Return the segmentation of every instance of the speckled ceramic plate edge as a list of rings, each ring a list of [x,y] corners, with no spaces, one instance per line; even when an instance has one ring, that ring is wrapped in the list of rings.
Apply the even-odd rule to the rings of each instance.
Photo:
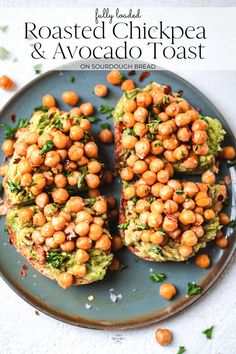
[[[166,319],[182,311],[197,301],[213,286],[225,270],[233,255],[236,247],[235,237],[236,235],[236,230],[230,237],[228,246],[225,250],[221,258],[214,269],[210,271],[207,277],[199,284],[203,289],[202,293],[195,296],[182,298],[181,300],[172,305],[171,304],[164,310],[154,312],[150,315],[129,321],[113,323],[103,321],[101,322],[86,320],[77,316],[65,315],[32,296],[30,296],[25,292],[24,287],[17,284],[12,280],[0,269],[0,275],[13,291],[14,291],[24,300],[38,310],[56,319],[69,324],[82,327],[94,329],[124,329],[141,327],[155,323]],[[214,108],[223,121],[227,131],[235,143],[235,139],[231,129],[222,115],[210,100],[193,85],[173,72],[166,70],[165,71],[170,75],[178,80],[183,82],[198,92],[199,96]],[[26,84],[13,95],[9,101],[7,101],[0,111],[0,117],[4,110],[19,96],[24,92],[24,90],[32,86],[44,77],[55,71],[63,70],[63,66],[46,72]]]

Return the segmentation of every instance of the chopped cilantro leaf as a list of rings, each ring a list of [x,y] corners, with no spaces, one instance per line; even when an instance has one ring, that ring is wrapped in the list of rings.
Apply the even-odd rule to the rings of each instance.
[[[150,276],[150,280],[153,282],[160,282],[166,279],[166,275],[162,273],[151,273]]]
[[[187,285],[187,295],[190,296],[196,295],[201,293],[203,289],[197,284],[193,282],[189,282]]]
[[[207,339],[212,339],[212,334],[214,326],[213,326],[209,328],[208,328],[203,331],[201,332],[206,335]]]

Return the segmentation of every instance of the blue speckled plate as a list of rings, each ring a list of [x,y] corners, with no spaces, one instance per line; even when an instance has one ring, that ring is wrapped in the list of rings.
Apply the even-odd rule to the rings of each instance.
[[[94,284],[63,290],[54,282],[40,274],[29,265],[26,278],[21,278],[20,271],[23,264],[27,263],[23,258],[8,241],[8,235],[3,231],[5,220],[1,217],[0,256],[0,267],[2,276],[12,289],[18,293],[22,298],[41,311],[55,318],[75,325],[93,328],[125,328],[143,326],[166,318],[182,310],[198,299],[213,284],[223,271],[232,256],[235,246],[233,235],[230,236],[229,246],[224,251],[215,247],[214,242],[208,245],[207,250],[213,263],[209,269],[203,270],[194,265],[194,259],[186,263],[170,263],[156,264],[138,260],[135,256],[125,249],[120,252],[120,258],[128,267],[122,271],[108,274],[105,280]],[[41,76],[27,85],[14,96],[0,112],[1,122],[10,123],[10,112],[15,112],[17,119],[30,117],[34,107],[41,105],[41,99],[44,94],[50,93],[55,96],[61,109],[68,110],[68,106],[62,103],[61,95],[64,90],[75,90],[81,97],[80,102],[92,101],[97,108],[102,104],[114,106],[122,93],[119,87],[108,85],[110,90],[109,95],[106,99],[96,97],[93,93],[94,85],[100,83],[106,83],[106,71],[52,71]],[[165,71],[154,71],[142,83],[138,83],[139,71],[133,78],[137,86],[145,87],[150,81],[171,85],[174,91],[183,90],[185,98],[190,101],[192,105],[201,109],[202,113],[220,119],[228,133],[225,140],[225,144],[234,145],[233,136],[229,128],[221,115],[208,99],[189,83],[172,73]],[[155,272],[161,272],[167,274],[167,280],[175,284],[178,290],[178,294],[171,303],[159,297],[159,284],[151,282],[149,278],[150,268]],[[101,145],[100,150],[100,155],[106,165],[112,168],[114,147]],[[186,284],[193,281],[201,285],[204,289],[202,294],[194,297],[186,298]],[[119,182],[117,179],[105,192],[119,198]],[[229,186],[229,207],[228,212],[234,217],[235,210],[232,206],[232,193],[231,186]],[[92,130],[96,138],[100,129],[99,124],[95,124]],[[115,303],[111,301],[111,293],[119,296]],[[225,175],[230,173],[226,164],[222,170]],[[88,295],[94,295],[94,301],[88,302]],[[69,79],[73,75],[76,79],[75,83],[71,83]],[[3,139],[3,132],[1,127],[1,144]],[[91,305],[90,309],[85,308],[87,303]],[[98,112],[97,116],[105,120]],[[112,119],[108,121],[113,126]],[[228,235],[233,230],[227,230]]]

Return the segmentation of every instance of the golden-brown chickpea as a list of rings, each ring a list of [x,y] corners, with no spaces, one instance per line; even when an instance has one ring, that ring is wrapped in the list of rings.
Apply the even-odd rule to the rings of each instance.
[[[151,195],[152,193],[155,197],[159,197],[160,195],[160,189],[165,185],[161,183],[155,183],[151,188]]]
[[[149,193],[150,191],[150,187],[146,184],[141,184],[137,186],[136,189],[136,195],[141,198],[142,198],[146,197]]]
[[[59,215],[57,216],[53,216],[51,222],[54,229],[54,230],[59,231],[63,230],[65,228],[66,224],[66,220],[64,216]]]
[[[69,105],[70,106],[75,106],[79,100],[79,98],[78,94],[77,94],[73,91],[65,91],[64,93],[63,91],[62,98],[63,102]]]
[[[206,220],[210,220],[214,219],[216,215],[215,214],[214,210],[210,209],[206,209],[204,212],[204,217]]]
[[[200,267],[200,268],[205,269],[209,267],[211,263],[211,261],[208,255],[206,254],[201,254],[197,256],[195,260],[195,264]]]
[[[33,210],[32,210],[28,208],[24,208],[20,210],[19,209],[18,218],[19,216],[19,221],[22,223],[27,223],[31,222],[34,214]]]
[[[143,232],[142,230],[141,239],[142,241],[146,243],[149,243],[150,241],[150,236],[151,236],[153,232],[150,230],[144,230]]]
[[[223,249],[227,247],[228,245],[228,241],[226,237],[224,236],[219,236],[221,237],[217,237],[215,243],[216,241],[216,246]]]
[[[96,189],[100,184],[100,178],[95,174],[89,174],[91,173],[87,174],[85,178],[87,185],[90,189]]]
[[[57,174],[59,175],[55,175],[54,180],[54,182],[57,188],[64,188],[67,184],[67,177],[63,174]]]
[[[155,213],[162,214],[164,210],[164,202],[163,204],[162,200],[156,200],[152,202],[150,206],[150,209],[152,213],[157,214]]]
[[[12,156],[14,152],[14,140],[12,140],[8,139],[10,140],[5,140],[2,144],[2,151],[8,156]]]
[[[129,185],[131,186],[127,186],[123,191],[123,196],[125,200],[128,200],[132,198],[136,195],[136,190],[135,186]]]
[[[165,214],[175,214],[178,210],[178,204],[172,200],[166,200],[164,205],[163,210]]]
[[[55,242],[59,245],[63,244],[65,242],[66,238],[65,233],[61,231],[58,231],[54,233],[53,238]]]
[[[169,137],[163,140],[163,145],[166,150],[174,150],[178,147],[179,143],[178,139],[177,139],[175,134],[174,134]]]
[[[189,246],[191,247],[197,244],[197,239],[196,235],[193,230],[188,230],[184,232],[183,233],[181,237],[181,244],[186,245],[184,246]]]
[[[96,161],[97,160],[93,160],[89,162],[87,166],[89,174],[90,173],[91,173],[95,174],[100,172],[102,167],[100,162]]]
[[[121,263],[120,263],[119,259],[115,258],[114,257],[109,267],[109,270],[114,271],[118,271],[120,268]]]
[[[174,174],[174,168],[172,164],[170,163],[166,163],[164,169],[167,173],[168,171],[169,177],[170,178],[172,178]]]
[[[135,88],[135,84],[134,84],[133,80],[129,79],[125,80],[124,80],[121,85],[121,90],[124,91],[130,91],[134,89]]]
[[[168,345],[171,341],[172,340],[172,336],[171,332],[167,329],[158,329],[155,334],[156,339],[159,344],[163,346],[164,346]]]
[[[54,151],[50,151],[46,153],[44,162],[45,166],[51,167],[55,167],[59,164],[60,160],[60,154],[59,156],[58,152]]]
[[[134,149],[135,145],[137,142],[138,141],[136,137],[131,135],[123,134],[122,137],[122,145],[124,149]]]
[[[44,157],[40,150],[38,149],[34,149],[31,154],[30,157],[30,161],[33,167],[37,167],[42,165],[44,162]]]
[[[201,179],[203,184],[204,183],[210,185],[214,185],[216,181],[216,179],[215,174],[210,170],[208,170],[203,173]]]
[[[177,291],[174,285],[170,283],[165,283],[160,286],[160,296],[165,299],[168,300],[170,300],[176,295]]]
[[[95,95],[99,97],[105,97],[107,95],[108,91],[108,89],[106,85],[102,84],[97,84],[96,86],[95,84],[94,91]]]
[[[187,198],[183,204],[182,205],[184,209],[193,210],[195,209],[195,203],[193,199]]]
[[[174,230],[176,231],[168,232],[168,236],[175,240],[180,236],[182,232],[181,229],[177,228],[179,229]]]
[[[134,133],[135,131],[136,136],[142,137],[148,132],[148,128],[144,123],[138,122],[133,126]]]
[[[220,224],[224,225],[228,225],[230,221],[230,219],[228,215],[222,212],[220,213],[219,214],[219,218]]]
[[[52,192],[52,196],[54,203],[62,204],[66,202],[69,197],[69,193],[67,192],[68,191],[62,188],[59,188],[57,189]]]
[[[140,159],[144,159],[150,152],[151,148],[150,143],[148,140],[144,139],[141,140],[136,142],[138,143],[135,144],[135,150],[137,155]]]
[[[107,204],[105,200],[103,199],[99,199],[101,200],[97,200],[92,207],[96,212],[98,214],[102,214],[106,213],[107,209]]]
[[[126,128],[132,128],[135,124],[136,122],[134,116],[131,112],[127,112],[123,115],[122,120],[122,122]]]
[[[61,249],[65,252],[70,252],[74,250],[75,248],[75,242],[73,241],[67,241],[65,242],[60,245]]]
[[[124,108],[125,112],[129,112],[132,113],[137,109],[137,105],[135,100],[131,99],[126,99],[128,100],[125,100],[124,104]]]
[[[195,226],[195,225],[191,227],[191,229],[195,234],[197,237],[198,238],[199,238],[203,237],[205,232],[204,231],[203,227],[201,226]]]
[[[149,170],[145,172],[144,172],[142,176],[142,178],[145,182],[146,184],[150,186],[154,184],[156,182],[156,178],[157,178],[155,173]]]
[[[52,226],[51,222],[48,222],[46,223],[42,226],[41,231],[42,236],[46,238],[48,237],[52,237],[55,231]]]
[[[235,149],[233,146],[227,146],[223,148],[220,153],[220,157],[223,159],[227,160],[231,160],[235,159],[236,154]]]
[[[122,180],[129,181],[131,181],[134,177],[134,173],[131,167],[126,167],[122,168],[122,169],[120,173],[120,177],[121,175]]]
[[[77,264],[73,266],[71,270],[72,274],[77,278],[83,278],[86,274],[87,271],[86,268],[85,264]]]
[[[36,213],[33,217],[33,225],[37,227],[38,226],[42,226],[46,223],[46,219],[43,213],[41,212]]]
[[[133,172],[137,174],[142,174],[149,169],[148,168],[148,167],[146,163],[144,162],[146,161],[139,160],[135,162],[133,168]]]
[[[174,192],[172,188],[166,185],[166,186],[163,187],[160,191],[160,198],[165,201],[167,201],[167,200],[172,198],[173,194],[173,192]]]
[[[26,156],[27,154],[27,150],[29,146],[26,142],[20,141],[21,142],[17,142],[14,144],[14,148],[17,155],[22,156]]]
[[[157,229],[162,224],[163,218],[161,214],[155,213],[149,213],[148,215],[148,219],[147,221],[148,225],[150,228],[154,228]],[[149,239],[153,242],[151,239],[151,238]]]
[[[84,153],[84,152],[83,148],[79,147],[74,144],[74,145],[71,146],[68,151],[68,156],[70,160],[75,161],[79,161],[82,157]]]
[[[178,247],[178,251],[181,256],[185,258],[189,257],[193,252],[193,248],[191,246],[181,245]]]
[[[45,133],[41,135],[38,138],[38,147],[41,148],[45,145],[47,141],[52,141],[53,138],[51,134],[47,133]]]
[[[113,134],[110,129],[105,128],[107,129],[103,129],[99,134],[99,139],[102,143],[107,144],[109,144],[113,142]]]
[[[39,135],[39,134],[35,132],[31,132],[28,134],[27,135],[25,139],[25,142],[29,145],[33,145],[38,143]]]
[[[25,173],[27,174],[23,174],[21,178],[21,185],[24,187],[29,187],[31,185],[32,181],[32,175],[29,173]]]
[[[94,108],[91,102],[86,102],[88,103],[83,103],[80,107],[82,114],[86,116],[91,116],[94,112]]]
[[[169,178],[169,173],[167,171],[163,170],[159,171],[157,174],[157,178],[158,182],[165,184],[168,182]]]
[[[193,132],[192,136],[192,140],[194,144],[198,145],[202,145],[202,144],[206,143],[208,137],[206,131],[196,130],[198,131]]]
[[[172,220],[172,216],[170,219],[168,216],[165,216],[163,223],[163,229],[168,232],[172,232],[178,229],[178,223],[176,219],[174,217]]]
[[[75,141],[78,141],[83,138],[84,134],[84,129],[79,126],[72,126],[70,129],[70,138]]]
[[[61,149],[62,149],[66,148],[67,145],[69,140],[69,137],[59,131],[55,133],[53,137],[53,142],[56,147],[56,148]]]
[[[76,262],[80,264],[80,263],[84,263],[88,261],[90,257],[88,253],[84,250],[80,249],[79,248],[76,252],[75,258]]]
[[[174,152],[174,157],[179,161],[187,157],[188,157],[189,151],[186,145],[181,145],[175,149]]]
[[[139,214],[146,211],[149,211],[150,207],[150,203],[146,200],[145,199],[141,199],[139,200],[138,200],[135,206],[135,211]]]
[[[59,245],[56,243],[53,237],[49,237],[45,239],[45,246],[50,249],[54,249],[58,248]]]
[[[102,217],[98,217],[96,215],[93,219],[94,224],[96,224],[100,226],[103,226],[104,224],[104,219],[103,221]]]
[[[70,213],[77,213],[81,211],[83,209],[84,205],[83,199],[80,197],[78,197],[74,196],[69,199],[66,204],[66,211]]]
[[[92,242],[91,238],[87,237],[79,237],[76,242],[76,247],[79,249],[85,250],[89,250],[92,246]]]
[[[174,102],[170,104],[166,107],[165,112],[169,117],[174,117],[179,114],[180,109],[179,105],[175,102]]]
[[[151,144],[151,153],[154,155],[158,155],[163,153],[164,149],[162,141],[158,140],[154,140]]]
[[[40,231],[38,230],[33,230],[32,234],[31,235],[33,241],[36,245],[40,245],[44,244],[45,240],[46,239],[42,236]]]
[[[55,99],[52,95],[46,94],[48,95],[44,95],[42,98],[42,105],[48,108],[55,107],[56,104]]]
[[[164,236],[158,231],[156,232],[151,234],[149,238],[150,238],[150,242],[157,245],[161,245],[162,244],[164,240]]]
[[[192,120],[191,115],[190,116],[187,112],[185,113],[179,113],[175,118],[175,122],[178,127],[183,127],[191,123]]]
[[[90,225],[89,238],[90,236],[91,240],[96,241],[102,236],[103,232],[103,230],[102,226],[94,223]]]
[[[188,142],[192,135],[191,130],[187,127],[184,127],[180,128],[177,132],[177,137],[180,141],[184,142]]]
[[[80,123],[80,127],[85,131],[89,131],[91,127],[91,122],[87,119],[81,119]]]
[[[198,119],[194,121],[192,125],[192,130],[193,132],[200,131],[207,131],[208,129],[208,123],[206,121],[199,119]]]
[[[174,191],[179,190],[183,189],[182,188],[182,186],[180,182],[176,180],[172,179],[168,181],[167,184],[167,185],[173,189]]]
[[[187,182],[183,184],[185,185],[184,186],[183,190],[186,195],[186,196],[191,197],[189,198],[195,197],[199,190],[197,184],[193,182]]]
[[[172,123],[171,125],[170,121],[168,121],[166,122],[160,123],[158,126],[158,132],[160,136],[165,137],[173,133]]]
[[[156,173],[157,173],[163,169],[165,164],[164,163],[161,159],[157,158],[154,158],[150,163],[149,167],[151,171],[155,172]]]
[[[202,214],[197,213],[197,211],[199,212],[200,210],[195,208],[194,213],[195,211],[195,222],[194,224],[198,226],[202,224],[204,222],[203,213],[204,215],[204,211],[202,208]]]
[[[107,75],[107,80],[110,84],[115,85],[120,85],[122,81],[122,73],[121,75],[120,71],[116,70],[114,70],[110,71]]]
[[[139,93],[138,93],[136,97],[136,102],[138,107],[145,107],[145,108],[150,106],[152,102],[152,98],[150,94],[148,92],[144,91]]]
[[[70,112],[70,116],[77,116],[77,117],[81,116],[82,113],[80,107],[75,107],[71,109]],[[65,121],[70,123],[70,122],[69,120]],[[66,130],[68,131],[71,129]],[[71,123],[70,126],[71,128]]]
[[[203,208],[208,206],[209,204],[209,198],[206,192],[198,192],[195,198],[196,205],[200,207],[204,207]]]
[[[35,202],[38,207],[42,209],[49,203],[49,198],[47,194],[48,193],[41,193],[37,195],[35,199]]]
[[[98,156],[98,148],[96,144],[97,143],[92,142],[88,142],[84,147],[84,149],[85,153],[88,158],[97,158]]]
[[[195,219],[195,215],[193,211],[185,209],[183,209],[179,216],[179,220],[183,225],[187,225],[192,224],[194,223],[196,218]]]
[[[153,103],[156,104],[160,105],[163,104],[163,101],[165,97],[166,97],[162,91],[158,88],[159,89],[155,89],[152,93]]]
[[[77,223],[84,222],[92,223],[93,219],[92,215],[87,212],[88,211],[82,210],[77,213],[76,221]]]
[[[95,248],[98,249],[105,251],[108,251],[111,247],[111,241],[108,235],[104,234],[96,241],[95,246]]]
[[[58,280],[58,284],[64,289],[68,288],[69,287],[73,284],[73,275],[66,272],[64,272],[59,274],[57,280]]]
[[[148,116],[148,110],[146,108],[142,107],[138,107],[134,112],[134,117],[137,122],[142,122],[143,124],[146,120]]]

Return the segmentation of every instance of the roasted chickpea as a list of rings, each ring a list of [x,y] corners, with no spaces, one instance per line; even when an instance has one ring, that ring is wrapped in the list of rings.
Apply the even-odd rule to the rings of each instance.
[[[81,212],[80,210],[77,214],[76,221],[78,223],[82,222],[86,222],[90,223],[94,220],[93,219],[92,215],[87,212],[88,211],[83,210]]]
[[[163,218],[161,214],[155,213],[149,213],[147,222],[149,227],[152,228],[157,228],[162,224]],[[153,242],[151,238],[150,236],[151,243],[152,242]],[[163,240],[162,238],[162,240],[161,243]],[[159,238],[160,240],[160,237]]]
[[[107,209],[107,204],[105,200],[103,199],[99,199],[101,200],[96,201],[93,206],[92,208],[96,211],[97,214],[102,214],[106,213]]]
[[[59,188],[57,189],[52,192],[52,196],[54,203],[62,204],[66,202],[69,197],[69,193],[67,192],[68,191],[62,188]]]
[[[182,163],[183,166],[188,169],[192,169],[193,170],[197,168],[198,164],[198,158],[194,153],[190,153],[190,154]]]
[[[224,225],[228,225],[230,221],[230,219],[228,215],[222,212],[219,214],[219,218],[220,224]]]
[[[161,183],[155,183],[151,188],[151,194],[152,194],[157,197],[161,196],[160,195],[160,192],[161,188],[165,185]]]
[[[45,240],[46,239],[42,236],[40,231],[39,230],[35,230],[33,231],[31,236],[33,241],[36,245],[40,245],[44,244]]]
[[[142,241],[146,243],[149,243],[150,241],[150,236],[151,236],[153,232],[150,230],[144,230],[143,232],[142,230],[141,239]]]
[[[79,98],[78,94],[77,94],[73,91],[65,91],[64,93],[63,91],[62,98],[63,102],[69,105],[70,106],[75,106],[79,100]]]
[[[134,112],[134,117],[137,122],[145,123],[146,120],[148,116],[148,110],[146,108],[142,107],[138,107]]]
[[[158,140],[154,140],[151,144],[151,153],[154,155],[158,155],[163,153],[164,149],[162,141]]]
[[[85,179],[88,187],[92,189],[96,189],[100,184],[100,178],[95,174],[90,174],[90,173],[86,175]]]
[[[160,105],[163,104],[164,98],[166,97],[164,93],[160,90],[162,89],[157,88],[159,89],[155,89],[152,93],[153,103],[156,104]]]
[[[120,174],[121,178],[126,181],[131,181],[134,177],[134,173],[131,167],[125,167],[121,170]]]
[[[135,211],[139,214],[146,211],[149,211],[150,207],[150,203],[148,201],[144,199],[139,199],[141,200],[138,200],[135,207]]]
[[[177,291],[174,285],[170,283],[165,283],[160,286],[160,296],[165,299],[168,300],[170,300],[176,295]]]
[[[146,184],[141,184],[137,186],[136,189],[136,195],[141,198],[142,198],[146,197],[149,193],[150,191],[150,187]]]
[[[57,188],[64,188],[66,186],[67,182],[67,177],[63,174],[57,174],[59,175],[55,175],[54,180],[54,182]]]
[[[181,145],[175,149],[174,152],[174,157],[179,161],[187,157],[188,157],[189,151],[186,145]]]
[[[185,113],[179,113],[175,118],[175,122],[178,127],[183,127],[191,123],[192,120],[191,115],[190,116],[187,112]]]
[[[98,189],[93,189],[89,190],[89,192],[88,193],[90,198],[95,198],[101,195],[101,193],[99,189],[97,188]]]
[[[120,268],[121,263],[120,263],[119,259],[115,258],[114,257],[109,267],[109,270],[114,271],[118,271]]]
[[[199,190],[197,184],[193,182],[186,182],[185,184],[184,182],[184,186],[183,190],[186,195],[187,196],[191,198],[195,197]]]
[[[97,158],[98,156],[98,148],[96,144],[97,143],[92,142],[88,142],[84,147],[84,149],[85,153],[88,158]]]
[[[122,121],[125,126],[125,127],[130,128],[132,128],[135,124],[136,122],[133,114],[129,112],[127,112],[123,115],[122,120]]]
[[[202,208],[209,206],[209,200],[210,200],[206,192],[198,192],[195,198],[196,205],[200,207],[204,207]]]
[[[136,195],[136,188],[133,186],[131,185],[127,187],[123,190],[123,196],[125,200],[128,200],[132,198]]]
[[[96,96],[101,97],[105,97],[107,95],[108,91],[108,89],[106,85],[102,84],[99,84],[94,87],[94,92]]]
[[[169,137],[163,140],[163,147],[167,150],[174,150],[178,147],[179,143],[179,142],[175,135],[174,134]]]
[[[77,264],[73,266],[71,270],[73,275],[77,278],[81,278],[85,276],[87,271],[86,268],[85,264]]]
[[[97,217],[95,216],[93,220],[94,224],[96,224],[100,226],[103,226],[104,224],[104,219],[103,221],[102,217]]]
[[[70,252],[74,250],[75,248],[75,242],[73,241],[67,241],[65,242],[60,245],[61,249],[65,252]]]
[[[178,230],[178,224],[177,219],[171,217],[165,216],[163,223],[163,229],[168,232],[172,232],[176,230],[177,228]]]
[[[104,234],[96,241],[95,246],[95,248],[98,249],[105,251],[109,250],[111,247],[111,241],[108,235]]]
[[[198,238],[200,238],[204,236],[204,230],[202,226],[197,226],[193,225],[195,226],[191,227],[191,229],[195,234],[197,237]]]
[[[60,160],[60,154],[59,156],[58,152],[54,151],[50,151],[46,153],[44,162],[45,166],[51,167],[55,167],[59,164]],[[32,159],[32,154],[31,157]]]
[[[208,186],[206,184],[202,183],[196,183],[198,187],[200,193],[201,192],[208,192]]]
[[[161,245],[163,243],[164,239],[164,237],[160,231],[156,231],[158,232],[153,233],[149,236],[150,242],[157,245]]]
[[[183,233],[181,237],[181,244],[186,245],[184,246],[189,246],[191,247],[197,244],[197,237],[193,230],[188,230],[184,232]]]
[[[38,207],[42,209],[49,203],[49,198],[47,194],[48,193],[41,193],[37,195],[35,199],[35,202]]]
[[[64,289],[68,288],[69,287],[73,284],[73,275],[65,272],[58,274],[58,284]]]
[[[65,228],[67,220],[66,222],[66,220],[64,216],[59,215],[57,216],[53,216],[51,222],[54,229],[54,230],[59,231],[63,230]]]
[[[5,140],[2,145],[2,151],[8,156],[12,156],[14,152],[14,141],[12,140]]]
[[[194,144],[198,145],[202,145],[202,144],[206,143],[207,139],[207,135],[206,131],[196,130],[198,131],[193,132],[192,136],[192,140]]]
[[[22,141],[23,142],[19,142],[15,143],[14,148],[17,155],[22,156],[26,156],[27,154],[27,150],[29,146],[27,143]]]
[[[163,210],[165,214],[175,214],[178,210],[178,204],[172,200],[166,200],[166,202],[165,202]]]
[[[181,233],[181,229],[177,228],[179,229],[174,230],[176,231],[168,232],[168,236],[175,240],[180,236],[182,232]]]
[[[0,87],[6,90],[10,90],[14,87],[15,83],[14,82],[11,78],[6,75],[2,75],[0,78]]]
[[[176,180],[172,179],[168,181],[167,184],[167,185],[173,189],[174,191],[179,190],[183,189],[182,188],[182,186],[180,182]]]
[[[136,135],[137,136],[142,137],[148,132],[148,128],[144,123],[138,122],[133,126],[134,131]]]
[[[163,170],[159,171],[157,174],[157,178],[158,182],[162,183],[164,184],[168,182],[169,178],[169,173],[167,171]]]
[[[146,163],[144,162],[146,161],[139,160],[135,162],[133,168],[133,172],[137,174],[142,174],[149,169],[148,168],[148,167]]]
[[[228,245],[228,241],[226,237],[224,236],[219,236],[221,237],[217,237],[215,243],[216,241],[216,246],[223,249],[227,247]]]
[[[211,261],[208,255],[206,254],[201,254],[197,256],[195,260],[195,264],[200,267],[200,268],[205,269],[209,267],[211,263]]]
[[[93,160],[89,162],[87,166],[89,174],[90,173],[91,173],[95,174],[100,172],[102,167],[100,162],[96,161],[97,160]]]
[[[231,160],[235,159],[236,154],[235,149],[233,146],[227,146],[223,148],[220,153],[220,157],[223,159],[227,160]]]
[[[84,205],[83,199],[80,197],[78,197],[74,196],[69,199],[66,204],[66,211],[71,213],[75,213],[79,212],[83,209]]]
[[[183,209],[179,216],[179,220],[183,225],[187,225],[192,224],[194,223],[196,218],[195,219],[195,215],[193,211],[185,209]]]
[[[135,88],[135,84],[134,84],[133,80],[129,79],[125,80],[124,80],[121,85],[121,90],[124,91],[130,91],[134,89]]]
[[[183,208],[186,209],[190,210],[194,210],[195,206],[195,203],[193,199],[187,198],[183,204]]]
[[[86,102],[88,103],[83,103],[80,107],[82,114],[86,116],[91,116],[94,112],[94,108],[91,102]]]
[[[83,148],[79,147],[74,144],[74,145],[71,146],[68,151],[68,156],[70,160],[75,161],[79,161],[82,157],[84,153],[84,152]]]
[[[32,175],[29,173],[25,173],[27,174],[23,174],[21,178],[21,185],[24,187],[29,187],[31,185],[32,181]]]
[[[192,125],[192,130],[193,132],[200,131],[207,131],[208,129],[208,123],[204,120],[198,119],[194,121]]]
[[[45,206],[43,211],[46,218],[50,218],[58,212],[58,208],[53,204],[49,204]]]
[[[181,204],[185,202],[186,197],[183,191],[180,188],[178,191],[178,189],[174,192],[173,196],[173,200],[178,204]]]
[[[162,200],[156,200],[152,202],[150,208],[152,213],[154,214],[158,213],[156,214],[162,214],[164,210],[164,202],[163,204]]]
[[[44,157],[39,149],[34,149],[31,154],[30,156],[30,160],[33,167],[37,167],[42,165],[44,162]]]
[[[103,233],[103,229],[102,226],[95,223],[92,223],[90,227],[89,236],[91,240],[96,241],[101,237]]]
[[[25,139],[25,142],[29,145],[33,145],[38,143],[39,135],[39,134],[35,132],[31,132],[28,134],[27,135]]]
[[[216,215],[215,216],[215,212],[211,209],[206,209],[204,212],[204,217],[206,220],[210,220],[214,219]]]
[[[173,194],[173,189],[170,187],[166,185],[166,186],[163,187],[160,191],[160,198],[165,201],[167,201],[167,200],[172,198]]]
[[[116,70],[113,70],[107,74],[107,80],[110,84],[115,85],[120,85],[122,81],[122,73],[121,75],[120,71]]]
[[[76,242],[76,247],[83,250],[87,250],[91,248],[92,246],[92,242],[91,238],[87,237],[79,237]]]
[[[151,171],[155,172],[156,173],[162,170],[163,169],[165,164],[164,163],[161,159],[157,158],[154,158],[150,163],[149,167]]]
[[[158,329],[155,334],[156,339],[159,344],[163,346],[164,346],[168,345],[171,341],[172,340],[172,336],[171,332],[167,329]]]
[[[51,249],[55,249],[58,248],[59,245],[56,243],[53,237],[49,237],[45,239],[45,246]]]
[[[42,226],[46,223],[46,219],[43,213],[41,212],[36,213],[33,217],[33,225],[37,227],[38,226]]]
[[[210,170],[208,170],[203,173],[201,178],[202,182],[203,183],[211,185],[214,185],[216,181],[216,179],[215,174]]]
[[[191,246],[181,245],[178,247],[178,251],[181,256],[185,258],[188,258],[193,252],[193,248]]]
[[[135,150],[137,155],[140,159],[144,159],[149,153],[151,149],[150,142],[148,140],[144,139],[143,139],[139,141],[135,144]]]
[[[51,222],[48,222],[46,223],[42,226],[41,231],[42,236],[46,238],[48,237],[52,237],[55,231],[52,226]]]
[[[132,113],[137,109],[137,105],[135,100],[131,99],[127,99],[124,103],[124,108],[125,112],[129,112]]]
[[[131,135],[123,134],[122,137],[122,146],[126,149],[134,149],[135,145],[137,142],[138,141],[136,137]]]
[[[58,131],[58,132],[55,133],[53,137],[53,142],[56,147],[56,148],[61,149],[62,149],[66,148],[69,140],[69,137],[62,133]]]
[[[154,184],[156,182],[156,178],[157,178],[155,173],[149,170],[145,172],[144,172],[142,176],[142,178],[145,182],[146,184],[150,186]]]
[[[42,105],[48,108],[54,107],[56,106],[56,102],[54,97],[52,95],[46,94],[48,95],[44,95],[42,98]]]
[[[70,116],[77,116],[77,117],[81,116],[82,113],[80,107],[75,107],[71,109],[70,112]],[[68,120],[64,121],[67,123],[69,122],[70,124],[70,121]],[[65,130],[67,131],[71,130],[69,129],[71,128],[67,129]],[[71,127],[71,123],[70,126],[68,125],[69,126],[67,127]],[[64,128],[63,131],[65,131]]]
[[[61,231],[58,231],[53,234],[53,238],[56,244],[60,245],[64,243],[66,239],[65,233]]]
[[[165,112],[169,117],[174,117],[179,114],[180,109],[179,105],[175,102],[174,102],[170,104],[166,107]]]
[[[177,137],[180,141],[184,142],[188,142],[192,135],[191,130],[187,127],[184,127],[180,128],[177,132]]]
[[[173,133],[172,123],[171,125],[170,121],[168,121],[166,122],[160,123],[158,126],[158,131],[159,135],[165,137],[163,136],[167,136]]]
[[[150,213],[151,212],[145,211],[139,214],[139,220],[141,224],[146,225],[147,225],[148,221],[148,217]]]
[[[27,223],[31,222],[32,219],[34,214],[33,210],[32,210],[28,208],[23,208],[25,209],[21,209],[18,214],[19,219],[21,223]]]
[[[80,123],[80,127],[85,131],[89,131],[91,127],[91,124],[89,120],[87,119],[81,119]]]
[[[109,144],[113,142],[113,134],[110,129],[105,128],[107,129],[103,129],[99,134],[99,139],[102,143],[107,144]]]
[[[196,207],[194,211],[195,213],[195,222],[194,224],[198,226],[202,224],[204,221],[204,219],[202,215],[204,214],[203,208],[202,210],[202,214],[198,214],[197,211],[199,212],[198,208],[196,212]]]
[[[70,138],[75,141],[78,141],[83,138],[84,134],[84,131],[82,127],[78,126],[72,126],[70,129]]]
[[[138,93],[136,97],[136,102],[138,107],[148,107],[150,106],[152,102],[152,98],[150,94],[148,92],[144,91],[139,93]]]

